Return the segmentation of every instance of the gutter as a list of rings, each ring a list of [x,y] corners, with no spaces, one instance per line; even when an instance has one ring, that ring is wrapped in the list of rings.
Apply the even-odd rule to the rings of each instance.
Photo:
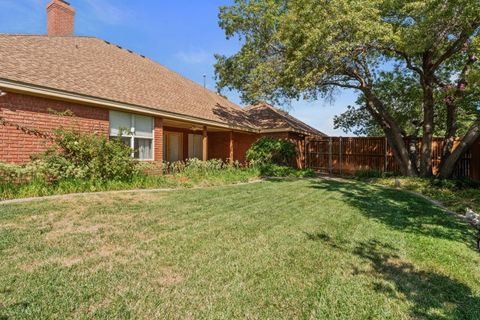
[[[274,133],[291,132],[305,135],[306,136],[315,136],[311,133],[306,131],[300,130],[290,127],[286,128],[282,128],[268,129],[262,129],[261,128],[260,133]]]

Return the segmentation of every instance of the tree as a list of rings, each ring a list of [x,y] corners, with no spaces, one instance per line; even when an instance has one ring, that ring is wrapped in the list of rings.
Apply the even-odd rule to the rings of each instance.
[[[455,81],[461,89],[459,94],[448,95],[456,106],[464,100],[463,93],[468,85],[464,78],[478,67],[476,58],[477,44],[475,40],[479,33],[480,21],[480,5],[478,0],[406,0],[236,0],[233,5],[221,8],[220,15],[220,25],[226,32],[227,38],[238,36],[243,45],[239,52],[229,57],[217,56],[216,70],[219,90],[226,88],[240,90],[244,102],[268,101],[274,103],[283,103],[292,99],[315,99],[329,94],[336,88],[347,88],[359,91],[363,100],[362,106],[377,126],[383,131],[391,146],[402,173],[409,176],[419,175],[432,176],[431,148],[436,125],[435,112],[440,107],[435,97],[440,88],[449,93],[451,85],[445,84],[442,80]],[[404,139],[406,134],[388,102],[381,94],[381,86],[398,76],[402,79],[413,79],[418,91],[421,115],[422,148],[419,164],[412,159]],[[480,135],[480,122],[477,117],[456,149],[447,146],[440,175],[447,176],[454,170],[452,166]],[[457,107],[448,109],[445,142],[450,141],[451,134],[455,132]],[[384,71],[393,66],[394,71]]]
[[[401,130],[404,136],[417,136],[421,130],[422,105],[421,96],[421,91],[415,79],[410,75],[405,75],[398,71],[393,72],[384,73],[377,82],[374,89],[375,93],[384,104],[387,111],[394,118]],[[359,96],[356,102],[356,106],[348,106],[347,111],[334,117],[334,124],[336,129],[343,129],[345,133],[353,132],[357,135],[374,136],[379,136],[383,134],[383,131],[370,115],[366,107],[366,101],[363,96]]]
[[[416,81],[413,77],[405,77],[403,74],[391,72],[379,81],[375,88],[375,92],[384,103],[388,111],[396,121],[405,136],[414,138],[420,134],[422,125],[422,92]],[[334,117],[334,124],[336,129],[342,129],[346,133],[352,132],[357,135],[372,136],[378,136],[383,134],[381,129],[367,111],[365,107],[365,100],[361,95],[356,102],[356,106],[347,106],[347,110],[341,114]],[[462,136],[468,131],[469,127],[478,116],[478,92],[474,93],[479,87],[474,84],[479,82],[472,79],[469,83],[468,87],[463,94],[463,98],[458,101],[459,106],[455,116],[456,124],[455,128],[456,132],[456,136]],[[447,129],[447,113],[452,102],[451,97],[451,90],[436,89],[435,94],[435,122],[436,122],[434,134],[437,138],[446,135]],[[445,149],[453,145],[445,144]],[[449,135],[455,137],[454,133]],[[476,97],[477,100],[472,100]]]

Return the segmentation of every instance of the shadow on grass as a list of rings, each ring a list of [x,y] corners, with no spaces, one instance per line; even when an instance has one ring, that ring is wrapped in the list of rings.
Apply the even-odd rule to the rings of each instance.
[[[403,261],[395,253],[398,248],[373,240],[356,243],[353,248],[347,243],[338,243],[326,234],[321,233],[307,234],[307,239],[314,241],[319,241],[333,248],[359,257],[369,264],[370,268],[363,270],[353,266],[352,275],[364,275],[373,277],[377,280],[373,284],[373,289],[394,299],[404,300],[409,303],[411,316],[415,318],[434,320],[453,319],[480,319],[480,298],[474,294],[470,288],[464,284],[447,276],[433,272],[418,270],[413,264]]]
[[[425,200],[405,192],[384,188],[374,187],[361,183],[354,183],[326,180],[311,180],[311,188],[322,190],[336,192],[342,195],[341,199],[350,205],[360,210],[363,215],[369,218],[385,224],[394,229],[413,233],[472,244],[473,249],[474,232],[467,224],[459,219],[452,218],[440,208]]]
[[[13,303],[5,306],[0,303],[0,320],[4,320],[11,319],[7,316],[2,314],[2,311],[5,310],[20,309],[24,310],[28,308],[30,304],[29,302],[16,302],[18,303]]]

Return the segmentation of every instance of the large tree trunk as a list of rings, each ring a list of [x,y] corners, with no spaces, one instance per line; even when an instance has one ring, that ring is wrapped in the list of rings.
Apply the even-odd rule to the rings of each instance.
[[[453,150],[449,156],[442,160],[441,167],[439,171],[438,177],[444,179],[451,177],[458,161],[468,150],[480,137],[480,119],[474,122],[466,134],[462,139],[458,146]]]
[[[405,176],[418,176],[418,171],[415,164],[411,160],[409,151],[400,129],[391,117],[386,111],[381,101],[368,89],[362,89],[363,92],[367,100],[367,109],[374,118],[381,126],[386,136],[387,140],[393,151],[395,159],[396,159],[400,167],[401,174]]]
[[[430,78],[426,77],[422,79],[423,99],[423,111],[424,115],[423,124],[423,133],[421,150],[420,161],[420,175],[423,177],[429,177],[433,175],[432,166],[432,143],[434,128],[434,107],[435,103],[434,98],[434,92],[432,84],[433,81]]]
[[[457,130],[457,106],[453,101],[449,100],[446,102],[447,112],[447,126],[442,153],[442,162],[449,157],[453,149],[454,143],[456,138]]]
[[[467,86],[467,78],[471,70],[471,66],[478,61],[477,57],[474,55],[469,55],[468,59],[460,75],[454,95],[448,95],[449,86],[444,86],[447,92],[447,95],[444,100],[447,110],[447,127],[442,153],[442,157],[441,161],[440,168],[444,168],[445,162],[450,156],[452,152],[457,133],[457,104],[459,99],[461,99]]]

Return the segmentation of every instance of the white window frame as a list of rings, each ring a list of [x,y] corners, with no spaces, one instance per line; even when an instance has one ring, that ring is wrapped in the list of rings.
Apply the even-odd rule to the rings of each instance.
[[[142,139],[146,139],[151,140],[151,159],[135,159],[141,161],[154,161],[155,155],[155,127],[154,118],[149,116],[142,116],[147,117],[151,119],[152,129],[152,136],[148,137],[144,135],[138,135],[136,132],[135,121],[136,115],[131,113],[127,113],[123,112],[110,110],[109,115],[109,136],[111,136],[111,116],[112,112],[121,113],[125,114],[130,116],[130,132],[126,134],[119,135],[116,137],[129,138],[130,140],[130,146],[132,150],[131,155],[132,158],[135,158],[135,138]]]

